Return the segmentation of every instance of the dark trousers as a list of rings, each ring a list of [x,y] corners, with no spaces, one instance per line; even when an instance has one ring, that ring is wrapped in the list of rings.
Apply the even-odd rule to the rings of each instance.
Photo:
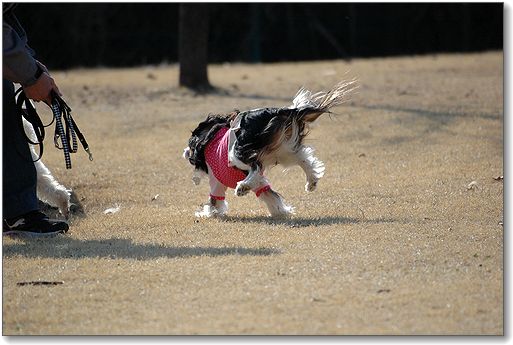
[[[38,209],[38,203],[36,194],[37,180],[36,170],[33,161],[28,144],[18,122],[20,116],[16,111],[13,83],[4,79],[3,82],[3,112],[2,116],[3,128],[3,218],[12,218],[26,213]]]

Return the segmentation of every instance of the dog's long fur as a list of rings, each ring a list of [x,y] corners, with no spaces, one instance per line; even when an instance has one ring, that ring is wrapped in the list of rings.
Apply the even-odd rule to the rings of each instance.
[[[306,175],[305,191],[313,191],[316,187],[319,180],[324,174],[324,163],[313,155],[314,149],[303,144],[304,138],[308,135],[310,126],[322,113],[329,113],[331,108],[338,106],[345,102],[349,93],[356,88],[356,80],[350,80],[338,84],[328,92],[319,92],[314,94],[303,88],[298,91],[293,100],[291,106],[282,108],[262,108],[241,112],[237,111],[226,115],[209,115],[192,133],[187,147],[184,151],[184,157],[195,167],[194,182],[198,185],[201,172],[210,175],[204,154],[205,148],[219,130],[224,127],[231,128],[235,131],[236,142],[229,154],[231,163],[245,173],[245,179],[239,182],[235,190],[235,195],[242,196],[268,182],[263,174],[267,168],[280,164],[286,167],[298,165],[302,168]],[[275,191],[271,189],[260,195],[260,199],[266,204],[272,216],[288,216],[293,213],[293,208],[285,204],[282,197]],[[209,202],[197,216],[210,216],[224,213],[227,209],[226,202],[210,198]]]
[[[62,215],[67,219],[69,218],[71,202],[71,190],[59,183],[55,178],[50,171],[40,159],[36,161],[38,157],[33,146],[29,144],[31,155],[35,165],[37,174],[37,195],[38,199],[54,207],[57,207]],[[24,131],[32,142],[38,142],[32,126],[23,118]]]

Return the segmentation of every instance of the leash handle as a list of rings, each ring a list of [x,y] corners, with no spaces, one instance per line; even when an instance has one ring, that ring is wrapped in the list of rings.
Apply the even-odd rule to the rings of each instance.
[[[72,169],[70,154],[78,151],[77,137],[92,162],[93,157],[88,144],[84,136],[80,131],[76,123],[71,115],[71,109],[61,97],[56,92],[52,90],[50,94],[51,98],[51,104],[47,104],[50,108],[53,114],[52,122],[48,125],[44,125],[31,102],[26,96],[22,88],[20,88],[15,92],[16,100],[16,109],[19,115],[18,123],[20,130],[25,136],[27,142],[32,145],[39,146],[39,156],[34,162],[42,158],[43,152],[43,142],[45,135],[45,128],[55,123],[54,143],[56,148],[64,150],[64,154],[66,169]],[[24,119],[32,126],[37,141],[31,140],[25,132],[23,123]],[[59,138],[61,143],[59,146]]]
[[[53,89],[51,93],[52,101],[51,108],[56,122],[56,126],[54,138],[54,143],[57,148],[63,149],[65,158],[66,168],[71,170],[71,164],[70,153],[75,153],[78,151],[77,136],[78,138],[89,157],[89,161],[93,161],[93,157],[88,144],[84,136],[79,129],[71,114],[71,109],[65,102]],[[59,137],[61,140],[62,147],[59,147],[58,142]]]

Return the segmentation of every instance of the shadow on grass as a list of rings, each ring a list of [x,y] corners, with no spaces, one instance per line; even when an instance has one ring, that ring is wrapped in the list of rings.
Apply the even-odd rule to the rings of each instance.
[[[72,259],[91,258],[130,259],[145,260],[159,258],[181,258],[203,256],[209,256],[213,257],[230,255],[239,256],[267,256],[281,253],[278,249],[266,248],[224,247],[168,247],[164,245],[156,244],[138,244],[129,239],[114,238],[98,240],[80,240],[69,237],[69,235],[62,235],[51,238],[41,239],[21,238],[21,242],[9,244],[3,243],[3,257],[20,256],[34,258],[68,258]]]
[[[271,225],[285,225],[293,228],[296,227],[322,226],[338,224],[354,224],[361,223],[363,224],[368,223],[372,224],[385,223],[392,223],[399,222],[399,220],[386,218],[367,219],[363,218],[356,218],[333,216],[314,218],[295,217],[291,218],[275,218],[263,216],[226,216],[223,220],[227,222],[231,222],[235,223],[239,222],[244,223],[259,223]]]

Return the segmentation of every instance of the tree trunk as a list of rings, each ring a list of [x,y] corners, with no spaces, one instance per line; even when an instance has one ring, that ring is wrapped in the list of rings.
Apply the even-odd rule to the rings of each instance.
[[[209,23],[208,4],[204,3],[181,3],[179,9],[179,48],[178,46],[180,67],[179,82],[180,86],[188,87],[195,90],[204,91],[212,88],[208,80],[207,68],[208,62],[208,43]]]

